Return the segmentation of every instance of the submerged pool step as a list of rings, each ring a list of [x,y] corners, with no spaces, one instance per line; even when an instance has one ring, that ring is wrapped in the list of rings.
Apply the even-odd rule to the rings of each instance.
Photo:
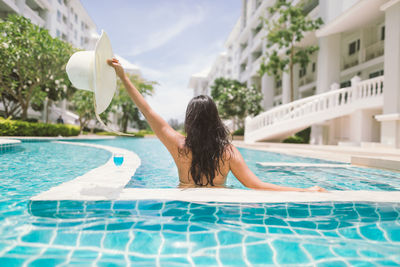
[[[311,167],[330,168],[344,168],[353,167],[352,165],[346,164],[336,164],[316,163],[299,163],[281,162],[258,162],[255,164],[259,167]]]

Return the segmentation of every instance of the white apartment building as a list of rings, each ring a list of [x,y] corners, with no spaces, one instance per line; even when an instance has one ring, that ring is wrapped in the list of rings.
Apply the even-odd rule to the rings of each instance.
[[[293,4],[303,2],[305,12],[312,18],[322,17],[324,24],[319,30],[307,34],[297,46],[319,45],[319,50],[311,56],[311,63],[304,69],[294,66],[294,101],[290,103],[290,77],[286,72],[277,80],[267,75],[260,77],[258,71],[266,51],[265,29],[261,26],[260,16],[270,19],[276,18],[278,14],[269,14],[267,8],[274,4],[275,0],[243,0],[241,17],[233,29],[225,45],[227,59],[222,68],[231,70],[230,75],[223,76],[237,79],[250,85],[254,84],[264,93],[263,105],[265,112],[255,117],[247,119],[245,139],[249,142],[267,140],[278,141],[306,127],[312,126],[311,144],[334,144],[363,145],[380,143],[385,146],[400,147],[400,33],[397,29],[400,24],[400,0],[293,0]],[[210,77],[215,76],[209,72],[203,84],[204,88],[208,88],[212,85]],[[217,59],[213,65],[219,64]]]
[[[93,48],[98,38],[97,27],[96,25],[84,8],[79,0],[0,0],[0,18],[6,18],[9,14],[16,13],[30,19],[34,24],[46,28],[53,37],[57,37],[72,44],[75,47],[88,50]]]
[[[93,50],[97,41],[100,36],[98,33],[96,25],[79,0],[0,0],[0,18],[6,19],[9,14],[19,14],[31,20],[34,24],[47,29],[52,36],[68,42],[77,48],[85,50]],[[50,121],[55,121],[60,114],[63,118],[65,123],[72,124],[77,124],[78,116],[69,110],[67,101],[63,100],[56,104],[51,106],[48,117]],[[116,55],[119,60],[126,71],[133,74],[141,75],[140,68],[120,56]],[[47,116],[46,109],[42,112],[39,112],[29,109],[28,113],[31,117],[35,117],[44,121]],[[115,124],[119,115],[111,114],[111,121]],[[0,109],[2,108],[0,103]],[[116,128],[116,125],[112,125]]]

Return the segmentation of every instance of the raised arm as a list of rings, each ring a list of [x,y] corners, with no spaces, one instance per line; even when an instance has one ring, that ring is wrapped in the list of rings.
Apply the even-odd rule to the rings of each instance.
[[[155,112],[125,74],[125,73],[121,65],[117,59],[113,58],[112,60],[108,60],[107,63],[115,69],[117,75],[121,80],[130,96],[133,101],[142,113],[148,122],[150,126],[156,135],[167,148],[174,158],[177,153],[179,142],[181,142],[183,136],[179,133],[174,130],[162,117]]]
[[[245,186],[249,188],[256,189],[278,191],[288,191],[309,192],[326,192],[326,190],[318,186],[307,188],[297,188],[281,186],[261,181],[248,167],[240,153],[237,148],[232,145],[232,156],[230,160],[230,168],[235,177]]]

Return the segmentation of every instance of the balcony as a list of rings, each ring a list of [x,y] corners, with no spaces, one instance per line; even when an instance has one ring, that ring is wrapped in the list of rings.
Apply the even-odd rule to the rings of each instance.
[[[48,1],[44,0],[37,0],[35,1],[37,5],[41,7],[43,9],[44,9],[50,10],[52,8]]]
[[[365,61],[368,61],[377,57],[384,55],[384,41],[379,41],[365,48]]]
[[[261,45],[262,47],[263,36],[264,38],[265,31],[261,30],[257,32],[253,39],[252,43],[252,47],[255,48],[259,47]]]
[[[379,41],[373,44],[372,44],[365,48],[363,48],[359,51],[349,56],[344,56],[342,59],[342,70],[345,70],[362,63],[366,62],[384,55],[384,41]]]
[[[361,51],[357,52],[352,55],[343,57],[342,64],[342,70],[344,70],[352,67],[357,65],[361,63]]]
[[[303,8],[303,10],[304,14],[308,14],[315,8],[319,5],[319,0],[306,0],[308,1],[304,1]]]
[[[10,12],[14,12],[18,13],[19,11],[16,1],[17,0],[2,0],[3,4],[3,7],[1,8],[5,9],[2,11]]]
[[[41,27],[43,27],[45,24],[45,20],[40,17],[38,12],[34,10],[27,6],[25,6],[24,11],[24,16],[28,18],[32,21],[32,23],[36,24]]]
[[[260,54],[260,56],[253,61],[252,66],[252,70],[250,75],[253,77],[255,76],[259,76],[259,73],[258,72],[260,68],[260,66],[262,62],[262,54]]]
[[[282,87],[278,87],[274,88],[274,96],[276,97],[282,95]]]
[[[299,87],[301,87],[305,85],[309,84],[315,81],[316,80],[314,75],[308,75],[299,79]]]
[[[266,6],[269,1],[265,1],[266,0],[262,1],[257,1],[256,5],[256,9],[253,12],[250,19],[249,23],[250,27],[254,27],[260,23],[260,17],[264,15],[263,12],[267,11],[266,10]]]
[[[250,77],[250,69],[247,65],[245,66],[241,66],[241,71],[239,77],[240,77],[240,81],[243,82],[247,81]]]
[[[249,46],[246,43],[246,46],[243,46],[240,58],[240,62],[242,62],[246,60],[249,54],[250,50]]]

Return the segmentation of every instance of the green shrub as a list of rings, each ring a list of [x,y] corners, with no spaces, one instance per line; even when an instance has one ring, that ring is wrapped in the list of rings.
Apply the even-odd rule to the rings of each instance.
[[[301,137],[294,135],[296,136],[291,136],[287,138],[284,141],[283,139],[283,143],[304,143],[304,139]]]
[[[154,133],[151,129],[149,130],[141,130],[136,134],[144,135],[142,136],[147,135],[154,135]]]
[[[298,132],[293,136],[289,137],[284,140],[283,139],[283,143],[295,143],[308,144],[310,139],[310,137],[311,127],[310,127]]]
[[[311,127],[309,127],[301,131],[296,133],[295,135],[302,138],[304,141],[304,143],[309,143],[310,139]]]
[[[71,125],[57,124],[51,124],[31,122],[21,121],[17,120],[5,119],[0,117],[0,136],[60,136],[58,135],[65,136],[77,136],[79,133],[79,127]]]
[[[240,128],[232,133],[234,134],[232,135],[240,136],[244,136],[244,128]]]

